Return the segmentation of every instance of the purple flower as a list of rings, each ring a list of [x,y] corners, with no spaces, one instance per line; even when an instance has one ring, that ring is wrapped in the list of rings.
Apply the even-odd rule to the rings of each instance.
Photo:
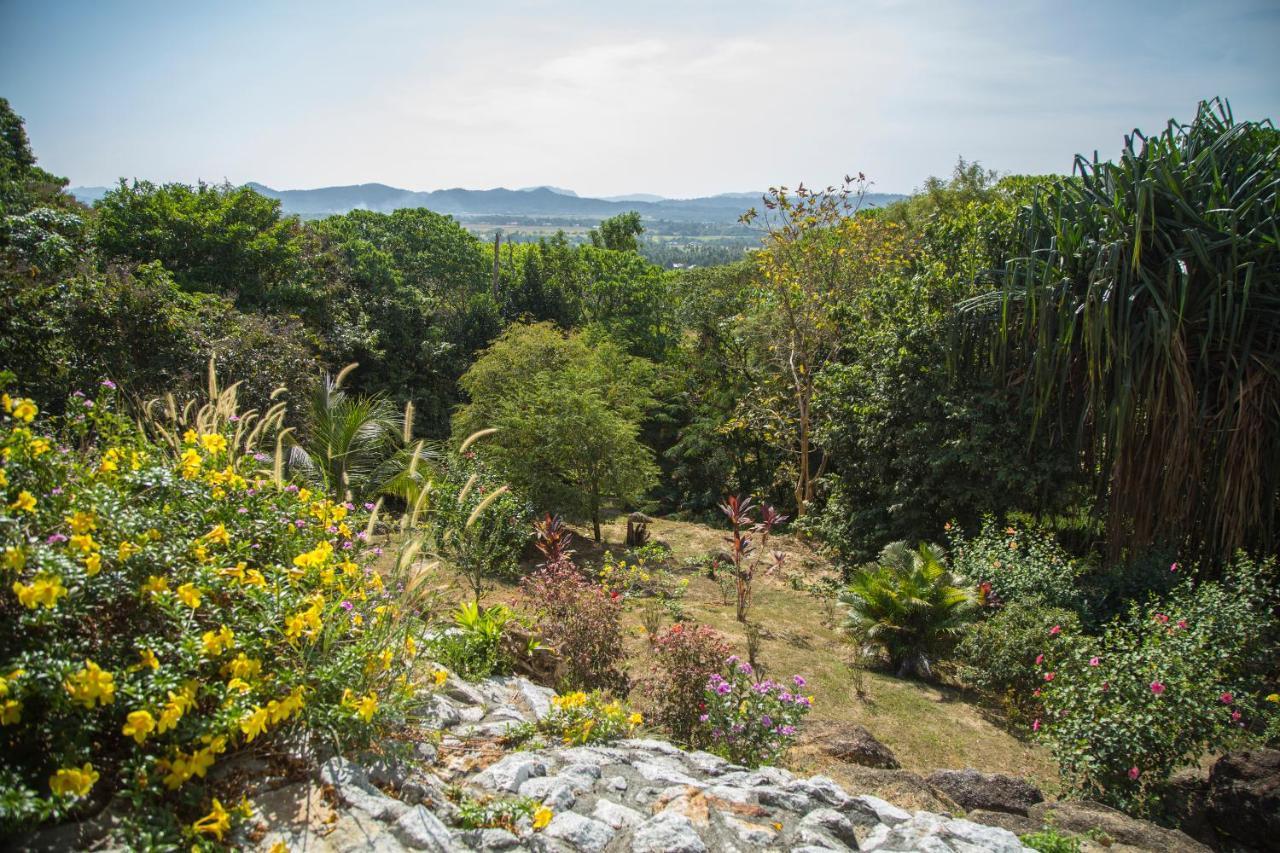
[[[253,459],[260,463],[269,461],[271,458],[269,455],[260,451],[253,454]]]
[[[356,535],[356,539],[363,542],[368,540],[368,535],[366,531],[359,531]]]
[[[353,604],[348,600],[342,601],[340,606],[345,610],[349,611],[353,609]]]
[[[116,390],[116,383],[109,379],[104,379],[101,384],[102,386],[112,390]]]
[[[796,730],[793,725],[783,725],[779,730],[780,733],[785,736],[791,736],[795,734]]]
[[[708,721],[708,714],[703,713],[699,717],[699,722],[704,723]]]
[[[249,511],[247,507],[240,506],[237,510],[237,514],[247,514]]]
[[[59,486],[51,489],[51,495],[61,495],[63,492],[63,488]]]
[[[342,504],[349,511],[353,511],[354,507],[353,502],[347,501]]]
[[[768,715],[764,715],[761,719],[761,723],[767,728],[773,727],[773,722],[772,718]]]
[[[792,701],[793,697],[791,693],[783,691],[785,692],[780,693],[778,698],[784,702],[788,702]]]
[[[372,550],[375,556],[382,556],[384,550],[380,547],[376,547]]]
[[[301,529],[306,527],[306,521],[303,519],[297,519],[293,522],[296,528]]]
[[[58,544],[67,541],[68,537],[60,533],[54,533],[46,539],[47,544]]]
[[[334,534],[338,532],[338,529],[336,525],[330,525],[326,528],[326,532],[330,534]]]
[[[751,674],[753,671],[752,666],[748,663],[743,663],[738,666],[738,672],[745,674]]]
[[[366,511],[371,511],[374,509],[375,505],[373,502],[366,502],[362,505]]]
[[[806,686],[806,679],[799,675],[795,675],[793,679],[796,686],[802,688]]]
[[[285,487],[285,492],[295,493],[299,491],[299,487],[294,484],[290,484]]]
[[[353,541],[347,540],[343,542],[341,547],[345,550],[350,550],[353,546]]]
[[[240,419],[239,415],[235,414],[229,415],[229,421],[234,423],[239,421]]]
[[[736,655],[732,655],[726,659],[726,664],[732,664],[736,663],[740,658]]]
[[[90,409],[94,407],[94,401],[86,398],[83,402],[84,407]]]
[[[722,682],[715,686],[716,693],[720,695],[726,695],[731,692],[731,686],[726,682]]]

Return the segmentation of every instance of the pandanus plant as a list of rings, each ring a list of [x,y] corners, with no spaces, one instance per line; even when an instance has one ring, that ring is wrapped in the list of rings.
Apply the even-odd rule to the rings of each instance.
[[[757,571],[763,562],[767,542],[774,529],[786,521],[787,517],[768,504],[757,507],[749,497],[729,496],[720,508],[728,520],[732,530],[731,536],[727,539],[736,589],[736,620],[745,623],[751,603],[753,583]],[[786,558],[784,552],[774,551],[768,570],[780,568]]]

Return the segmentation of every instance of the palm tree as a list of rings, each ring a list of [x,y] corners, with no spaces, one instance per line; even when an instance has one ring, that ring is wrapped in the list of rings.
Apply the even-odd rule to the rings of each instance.
[[[955,586],[942,561],[938,550],[923,543],[913,550],[904,543],[895,541],[884,549],[877,565],[856,570],[839,600],[849,608],[845,629],[865,645],[877,646],[885,651],[900,678],[912,675],[931,676],[933,660],[954,641],[973,615],[971,598],[966,591]]]
[[[388,494],[412,504],[426,482],[425,473],[428,465],[440,457],[438,450],[421,440],[414,442],[412,438],[413,408],[409,403],[402,416],[384,395],[350,396],[342,388],[342,382],[357,365],[350,364],[332,378],[326,373],[308,402],[305,412],[304,441],[294,443],[289,452],[289,468],[339,500],[353,500]]]

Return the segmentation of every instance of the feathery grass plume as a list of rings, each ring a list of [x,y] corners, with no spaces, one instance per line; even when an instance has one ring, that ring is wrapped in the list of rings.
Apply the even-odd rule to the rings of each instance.
[[[469,528],[491,504],[495,502],[498,498],[509,490],[509,486],[503,485],[492,492],[481,501],[473,510],[465,523],[464,528]]]
[[[359,366],[357,362],[352,362],[340,370],[333,380],[332,385],[333,390],[339,390],[344,380]]]
[[[415,411],[412,401],[406,401],[403,419],[403,423],[402,442],[407,445],[413,439],[413,427]]]
[[[278,397],[288,392],[288,388],[284,385],[279,385],[269,394],[269,399],[273,401]]]
[[[365,530],[365,534],[367,538],[371,538],[374,534],[377,519],[382,508],[383,502],[383,498],[379,497],[375,503],[373,508],[370,513]]]
[[[478,478],[478,474],[472,473],[458,494],[457,499],[457,503],[459,507],[463,506],[468,495]]]
[[[421,537],[414,537],[408,541],[401,549],[397,557],[397,562],[396,566],[398,572],[403,572],[412,565],[423,545],[423,541]]]
[[[482,438],[500,431],[496,427],[492,427],[476,431],[466,438],[459,447],[458,452],[460,454],[464,453],[471,444]]]
[[[284,468],[285,464],[284,445],[285,439],[294,429],[290,427],[280,431],[277,435],[276,446],[274,455],[272,472],[273,480],[277,488],[283,487],[284,483]]]

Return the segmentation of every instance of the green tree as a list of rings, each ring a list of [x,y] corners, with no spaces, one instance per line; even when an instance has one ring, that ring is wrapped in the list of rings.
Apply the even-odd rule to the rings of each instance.
[[[601,514],[606,503],[635,504],[655,482],[657,471],[652,452],[639,441],[639,423],[654,404],[648,386],[652,370],[647,362],[630,356],[609,340],[589,341],[582,332],[566,334],[547,323],[511,326],[477,360],[460,382],[472,401],[454,417],[454,435],[458,440],[484,427],[498,430],[476,450],[508,481],[534,503],[536,510],[552,510],[592,522],[595,539],[599,541]]]
[[[994,373],[1032,398],[1041,424],[1078,439],[1081,469],[1095,479],[1100,502],[1106,505],[1112,558],[1157,544],[1183,545],[1221,565],[1238,547],[1274,549],[1280,529],[1280,284],[1280,192],[1280,135],[1270,122],[1236,122],[1225,102],[1203,102],[1191,125],[1172,123],[1158,136],[1131,135],[1118,163],[1076,158],[1076,178],[1063,180],[1026,210],[1003,287],[966,304],[995,345]]]
[[[589,238],[593,246],[616,251],[638,252],[639,248],[638,238],[644,231],[639,212],[631,211],[603,220],[598,230],[593,228],[589,233]]]

